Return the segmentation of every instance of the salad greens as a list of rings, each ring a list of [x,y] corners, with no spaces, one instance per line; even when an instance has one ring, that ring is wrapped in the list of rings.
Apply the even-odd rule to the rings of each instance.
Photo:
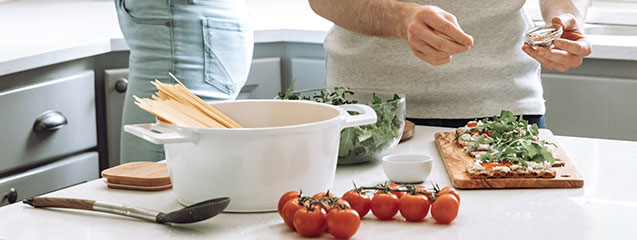
[[[341,164],[364,162],[380,157],[380,154],[398,142],[402,133],[402,129],[404,122],[404,101],[401,103],[399,94],[395,94],[390,98],[384,101],[381,97],[373,93],[371,101],[368,105],[376,112],[377,120],[376,124],[371,124],[346,128],[341,131],[338,157]],[[343,87],[336,87],[333,91],[321,90],[310,97],[306,96],[301,96],[290,91],[293,87],[295,80],[294,80],[287,90],[278,94],[279,99],[299,100],[308,100],[335,105],[353,104],[359,102],[350,98],[355,94],[349,88]],[[353,115],[358,114],[354,112],[349,113]]]
[[[547,150],[547,145],[556,145],[546,141],[538,139],[539,130],[536,124],[529,125],[527,120],[523,120],[523,116],[516,117],[509,111],[503,110],[500,116],[496,116],[491,122],[487,119],[479,120],[475,126],[469,128],[463,132],[468,134],[475,133],[482,133],[475,139],[466,140],[470,143],[466,151],[471,152],[476,150],[480,144],[489,144],[488,151],[476,158],[481,162],[499,162],[508,161],[514,163],[519,163],[526,167],[528,161],[539,162],[543,162],[547,161],[553,164],[555,160],[551,152]]]

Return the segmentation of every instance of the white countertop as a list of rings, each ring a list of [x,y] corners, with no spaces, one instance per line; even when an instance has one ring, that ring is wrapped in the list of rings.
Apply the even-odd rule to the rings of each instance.
[[[128,50],[127,46],[119,29],[113,0],[15,0],[0,3],[0,27],[3,37],[0,38],[0,76],[57,63],[110,52]],[[314,13],[306,0],[247,0],[255,33],[255,42],[288,42],[321,43],[332,24]],[[590,35],[594,51],[590,58],[637,60],[637,36]],[[602,6],[597,10],[591,10],[590,16],[597,21],[606,20],[614,23],[624,18],[637,19],[635,11],[622,10],[618,16],[608,9],[623,9],[609,3]],[[530,12],[535,11],[533,5],[529,4]]]
[[[637,213],[637,193],[627,184],[637,182],[637,142],[569,137],[557,137],[557,143],[563,147],[584,178],[584,187],[579,189],[459,190],[461,201],[459,215],[451,225],[434,224],[430,215],[421,223],[407,223],[398,215],[394,221],[377,221],[369,212],[353,239],[600,239],[628,239],[637,235],[635,220]],[[0,208],[0,239],[161,239],[165,238],[188,239],[296,239],[299,235],[289,230],[277,213],[236,214],[224,213],[199,223],[174,226],[164,225],[113,215],[80,210],[36,209],[21,203],[17,203]],[[120,203],[168,212],[181,208],[171,190],[159,192],[140,192],[110,189],[104,184],[102,178],[48,194],[47,196],[81,198]],[[398,145],[394,152],[426,152],[434,156],[434,167],[430,180],[447,187],[450,183],[433,141],[433,133],[451,129],[417,126],[414,138]],[[338,167],[333,192],[340,194],[350,189],[352,180],[361,185],[372,185],[386,180],[379,163],[374,162],[360,165]],[[330,234],[324,234],[322,238],[331,238]]]

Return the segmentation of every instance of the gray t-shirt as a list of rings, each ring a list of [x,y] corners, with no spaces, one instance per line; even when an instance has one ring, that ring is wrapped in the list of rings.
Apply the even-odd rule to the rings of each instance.
[[[411,118],[477,118],[498,115],[501,110],[510,110],[517,114],[545,114],[545,109],[539,64],[521,50],[523,43],[523,32],[533,24],[522,9],[525,0],[513,0],[471,1],[450,0],[420,1],[413,2],[437,6],[456,16],[462,29],[474,37],[474,45],[469,51],[453,56],[451,63],[440,66],[432,66],[416,57],[405,40],[369,36],[356,33],[337,26],[332,27],[325,40],[326,58],[326,86],[329,90],[336,86],[346,86],[358,91],[383,91],[405,93],[407,100],[407,116]]]

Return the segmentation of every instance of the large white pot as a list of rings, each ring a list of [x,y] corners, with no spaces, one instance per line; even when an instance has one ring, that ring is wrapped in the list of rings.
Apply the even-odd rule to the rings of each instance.
[[[181,204],[188,205],[212,198],[229,196],[232,200],[225,211],[240,212],[275,211],[279,198],[284,192],[301,189],[309,194],[328,190],[332,186],[336,168],[340,133],[343,128],[374,123],[377,115],[369,106],[359,104],[336,106],[308,101],[256,100],[240,100],[210,104],[245,127],[233,129],[217,129],[185,127],[162,123],[129,125],[124,126],[125,131],[156,144],[164,144],[166,156],[174,191]],[[359,115],[349,115],[346,111],[357,111]]]

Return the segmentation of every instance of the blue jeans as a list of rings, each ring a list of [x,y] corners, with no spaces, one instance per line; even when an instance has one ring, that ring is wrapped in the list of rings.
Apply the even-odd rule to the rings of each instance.
[[[129,83],[123,108],[122,125],[140,123],[155,123],[155,116],[134,105],[133,95],[140,97],[150,97],[157,90],[150,82],[156,79],[166,83],[176,83],[167,75],[170,71],[195,94],[207,102],[235,99],[247,79],[253,52],[253,33],[247,24],[248,13],[245,1],[229,0],[115,0],[120,27],[130,49],[129,72]],[[121,162],[140,161],[155,161],[164,159],[163,146],[153,144],[127,133],[122,132],[121,145]]]
[[[470,121],[475,120],[476,118],[470,119],[422,119],[406,118],[413,122],[417,125],[424,125],[431,126],[446,127],[455,128],[459,127],[464,126]],[[545,122],[544,115],[524,115],[522,118],[529,121],[529,124],[537,124],[539,128],[546,128]],[[478,119],[485,119],[483,118],[477,118]]]

